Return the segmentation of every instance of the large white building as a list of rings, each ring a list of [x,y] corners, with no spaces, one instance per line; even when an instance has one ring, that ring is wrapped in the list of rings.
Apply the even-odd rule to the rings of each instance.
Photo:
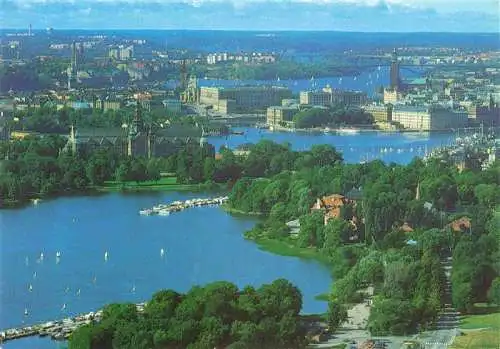
[[[465,127],[468,122],[468,115],[466,111],[462,109],[451,109],[441,105],[421,106],[413,106],[395,105],[392,111],[392,121],[400,124],[406,129],[427,131],[432,130],[449,130],[455,128]]]

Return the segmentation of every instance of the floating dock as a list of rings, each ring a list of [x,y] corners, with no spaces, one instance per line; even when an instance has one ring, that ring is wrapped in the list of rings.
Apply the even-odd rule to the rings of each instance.
[[[160,204],[150,209],[145,209],[138,211],[142,215],[161,215],[165,216],[171,213],[181,211],[190,208],[194,207],[209,206],[216,206],[220,205],[224,203],[229,199],[227,195],[222,197],[209,198],[201,199],[202,198],[188,200],[184,201],[176,201],[169,204]]]
[[[38,336],[43,337],[47,336],[52,338],[54,340],[67,340],[71,334],[79,327],[94,322],[99,322],[102,318],[102,310],[80,315],[55,321],[51,321],[30,326],[9,329],[0,331],[0,344],[8,341],[26,337]],[[146,303],[140,303],[136,305],[138,312],[143,312]]]

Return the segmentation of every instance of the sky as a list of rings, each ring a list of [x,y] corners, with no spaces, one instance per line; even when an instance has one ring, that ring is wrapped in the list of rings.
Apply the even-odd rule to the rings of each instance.
[[[206,29],[229,30],[322,30],[376,32],[499,32],[499,22],[500,0],[0,0],[0,28],[26,28],[31,23],[34,28],[43,29],[49,27],[56,29]]]

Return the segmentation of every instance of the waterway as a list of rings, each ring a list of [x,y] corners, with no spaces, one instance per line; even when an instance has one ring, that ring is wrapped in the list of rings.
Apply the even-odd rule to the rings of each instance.
[[[217,151],[222,146],[234,149],[246,143],[256,143],[263,139],[267,139],[279,143],[289,143],[292,149],[300,151],[309,149],[316,144],[330,144],[343,153],[344,161],[352,163],[379,159],[388,162],[407,164],[416,156],[421,157],[435,148],[451,144],[456,138],[454,133],[431,133],[427,132],[417,133],[398,133],[369,131],[356,134],[346,134],[324,133],[276,132],[254,128],[233,128],[237,131],[243,131],[244,135],[232,135],[225,137],[209,137],[208,141],[215,146]]]
[[[195,285],[221,280],[228,280],[241,287],[248,284],[258,286],[282,277],[289,280],[302,290],[304,301],[303,312],[308,313],[326,311],[325,303],[314,299],[317,295],[328,291],[331,283],[330,273],[327,268],[315,262],[275,255],[260,250],[257,245],[243,238],[243,232],[255,225],[255,219],[230,215],[219,208],[202,207],[190,209],[165,217],[157,216],[145,217],[138,214],[139,209],[152,206],[160,202],[168,202],[202,196],[198,194],[160,193],[137,194],[112,194],[97,196],[62,198],[42,202],[38,205],[16,210],[0,211],[1,260],[0,307],[0,329],[65,317],[98,309],[110,302],[137,302],[149,299],[153,293],[161,289],[170,288],[183,292]],[[57,348],[59,344],[47,339],[31,338],[5,343],[7,349],[36,348],[42,349]],[[24,308],[29,310],[29,316],[24,316]],[[61,256],[58,262],[55,254],[59,251]],[[165,255],[162,259],[160,251],[163,247]],[[108,251],[108,261],[103,256]],[[45,257],[40,260],[41,252]]]
[[[319,77],[311,77],[307,79],[285,79],[267,80],[243,80],[205,79],[199,79],[197,84],[201,87],[235,87],[249,85],[254,86],[267,85],[288,87],[293,93],[298,94],[300,91],[321,89],[327,85],[337,89],[350,90],[365,91],[370,97],[374,97],[377,89],[381,86],[387,86],[389,83],[389,68],[383,66],[379,68],[377,67],[369,70],[365,70],[357,76],[327,77],[317,78]],[[422,72],[416,68],[411,70],[405,69],[401,69],[401,76],[406,79],[416,78],[421,76]],[[165,87],[170,88],[175,87],[179,81],[167,81]]]

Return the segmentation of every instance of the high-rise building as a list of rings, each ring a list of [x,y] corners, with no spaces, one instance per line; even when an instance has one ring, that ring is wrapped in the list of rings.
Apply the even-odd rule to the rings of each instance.
[[[391,89],[396,90],[398,90],[400,86],[399,65],[396,49],[394,49],[393,54],[392,52],[390,71],[390,85]]]

